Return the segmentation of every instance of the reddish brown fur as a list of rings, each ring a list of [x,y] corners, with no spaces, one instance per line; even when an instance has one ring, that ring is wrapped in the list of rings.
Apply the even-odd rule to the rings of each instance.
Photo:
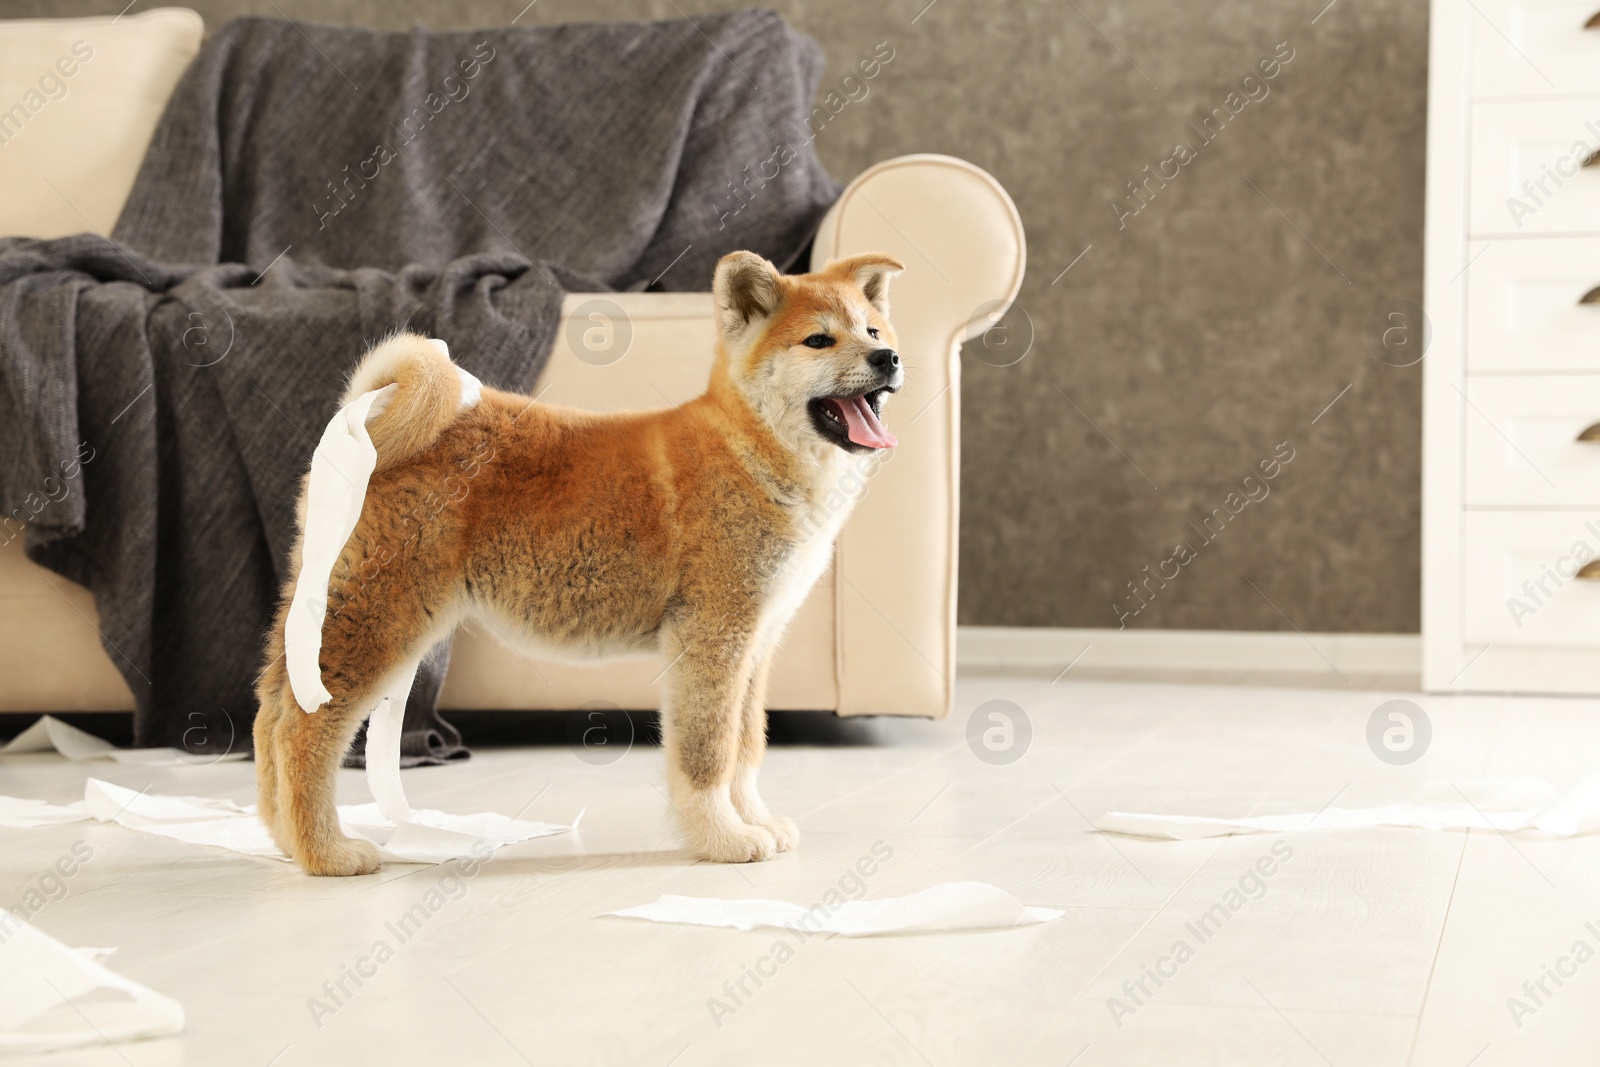
[[[836,488],[847,454],[796,417],[794,406],[862,376],[867,351],[894,344],[884,292],[899,264],[884,256],[856,256],[809,276],[781,276],[757,256],[737,252],[719,264],[716,290],[721,338],[707,393],[675,409],[603,415],[537,403],[521,395],[486,388],[478,405],[455,414],[459,386],[446,360],[416,338],[400,338],[369,355],[351,390],[401,382],[394,404],[371,425],[380,456],[361,516],[331,581],[320,666],[332,700],[312,715],[296,707],[283,662],[283,628],[294,587],[286,584],[258,689],[260,709],[255,728],[261,814],[280,846],[312,874],[357,874],[377,869],[376,849],[342,835],[334,808],[334,773],[359,724],[385,689],[464,616],[487,612],[497,630],[569,651],[598,654],[658,649],[668,662],[663,725],[672,799],[696,852],[711,859],[746,862],[795,845],[795,825],[768,813],[754,786],[765,745],[765,683],[772,650],[801,596],[825,563],[838,523],[809,538],[804,518],[822,496]],[[843,337],[835,348],[814,351],[799,343],[822,328]]]

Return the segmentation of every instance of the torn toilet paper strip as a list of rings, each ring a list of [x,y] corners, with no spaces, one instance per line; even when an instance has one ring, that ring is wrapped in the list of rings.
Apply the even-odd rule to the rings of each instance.
[[[852,937],[886,934],[1009,928],[1053,921],[1063,914],[1061,910],[1026,906],[1004,891],[982,882],[957,882],[938,885],[906,897],[851,901],[808,909],[782,900],[731,900],[665,895],[656,902],[605,914],[663,922],[750,930],[756,927],[774,927],[810,933],[830,932]]]
[[[0,756],[4,756],[55,751],[70,761],[77,762],[99,759],[108,759],[127,765],[154,766],[208,765],[216,762],[241,760],[249,756],[246,751],[216,754],[190,755],[174,748],[120,749],[103,739],[88,733],[52,716],[46,715],[37,720],[0,749]]]
[[[308,479],[301,565],[285,627],[285,661],[291,689],[300,708],[310,715],[332,698],[321,677],[320,652],[332,572],[360,518],[377,453],[365,425],[391,403],[399,386],[393,384],[359,395],[332,417],[315,451]],[[371,709],[367,735],[366,778],[375,802],[354,816],[351,809],[341,809],[341,817],[356,834],[378,843],[385,858],[429,863],[470,856],[482,849],[563,831],[568,828],[522,822],[487,813],[467,817],[412,809],[406,800],[399,773],[401,730],[405,704],[418,666],[414,662],[388,680],[387,691]],[[460,407],[464,410],[479,402],[482,386],[478,379],[457,366],[461,387]],[[448,349],[442,340],[429,341],[448,359]]]
[[[0,796],[0,827],[26,829],[86,821],[90,816],[87,806],[82,800],[66,805],[54,805],[35,799]]]
[[[1094,823],[1099,831],[1153,838],[1184,840],[1240,834],[1297,832],[1384,827],[1413,828],[1433,830],[1492,829],[1506,833],[1529,830],[1563,838],[1600,832],[1600,776],[1599,772],[1584,779],[1559,801],[1552,786],[1538,779],[1480,780],[1431,783],[1419,789],[1411,803],[1356,809],[1329,807],[1317,812],[1245,817],[1235,819],[1186,815],[1108,812]]]
[[[85,800],[59,807],[37,800],[0,796],[0,827],[31,828],[96,820],[189,843],[223,848],[248,855],[287,860],[257,816],[255,805],[240,805],[225,799],[149,794],[90,777],[85,784]],[[410,819],[402,824],[385,817],[376,803],[340,806],[338,810],[344,832],[376,843],[383,859],[390,862],[438,863],[471,856],[481,858],[499,847],[577,829],[582,813],[569,825],[534,822],[489,812],[459,816],[426,809],[408,809]]]
[[[578,825],[578,818],[569,826],[516,819],[490,812],[459,816],[426,809],[410,811],[412,821],[398,824],[384,816],[377,804],[339,806],[340,825],[347,834],[374,842],[385,862],[438,863],[471,856],[482,857],[502,846],[569,831]],[[249,855],[286,860],[251,806],[218,799],[146,794],[92,778],[86,785],[85,799],[88,812],[96,819],[185,842],[219,847]]]
[[[291,689],[300,707],[310,713],[332,699],[322,680],[319,660],[323,626],[326,620],[328,586],[334,568],[360,517],[368,482],[376,464],[376,452],[365,425],[380,400],[387,402],[399,387],[393,384],[363,394],[341,409],[330,420],[314,453],[307,483],[306,517],[302,540],[302,560],[285,628],[285,661]]]
[[[185,1021],[183,1007],[176,1001],[102,967],[93,956],[110,950],[74,950],[4,910],[0,910],[0,1050],[11,1052],[36,1052],[170,1035],[182,1031]]]
[[[323,626],[326,620],[328,590],[333,570],[360,518],[369,481],[378,459],[365,423],[383,412],[398,389],[397,383],[359,395],[332,417],[314,453],[307,483],[306,517],[301,548],[301,564],[285,628],[285,661],[291,689],[301,709],[311,714],[332,698],[321,678],[320,655]],[[477,403],[481,395],[481,381],[459,367],[455,368],[462,385],[460,406],[463,410]],[[449,350],[442,340],[430,340],[447,359]]]

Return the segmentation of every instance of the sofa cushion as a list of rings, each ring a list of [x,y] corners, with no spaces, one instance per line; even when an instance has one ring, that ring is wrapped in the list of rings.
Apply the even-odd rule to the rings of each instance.
[[[200,45],[204,28],[200,15],[188,9],[164,8],[118,17],[0,21],[0,189],[0,235],[51,237],[87,231],[110,232],[129,192],[156,124],[178,80]]]

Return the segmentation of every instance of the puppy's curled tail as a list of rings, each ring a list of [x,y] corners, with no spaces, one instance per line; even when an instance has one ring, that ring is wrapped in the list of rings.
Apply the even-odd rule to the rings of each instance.
[[[368,352],[353,374],[340,406],[346,405],[364,393],[396,383],[398,389],[381,413],[369,419],[367,429],[377,452],[376,471],[395,466],[431,446],[458,416],[463,384],[443,342],[408,333],[398,333]]]

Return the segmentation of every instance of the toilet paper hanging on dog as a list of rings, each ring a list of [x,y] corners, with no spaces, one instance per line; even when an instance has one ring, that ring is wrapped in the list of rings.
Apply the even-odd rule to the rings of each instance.
[[[304,713],[312,715],[332,698],[321,677],[320,655],[329,584],[335,567],[359,521],[377,455],[366,424],[385,410],[399,387],[393,384],[359,395],[332,417],[313,456],[308,482],[300,568],[285,628],[285,660],[292,693]],[[467,817],[412,809],[405,796],[399,773],[401,730],[405,704],[418,666],[414,663],[390,679],[388,688],[370,711],[367,739],[366,778],[384,824],[380,845],[386,853],[426,863],[468,857],[478,849],[561,831],[485,813]],[[460,367],[462,409],[475,405],[481,395],[481,382]],[[430,341],[448,358],[444,341]]]

